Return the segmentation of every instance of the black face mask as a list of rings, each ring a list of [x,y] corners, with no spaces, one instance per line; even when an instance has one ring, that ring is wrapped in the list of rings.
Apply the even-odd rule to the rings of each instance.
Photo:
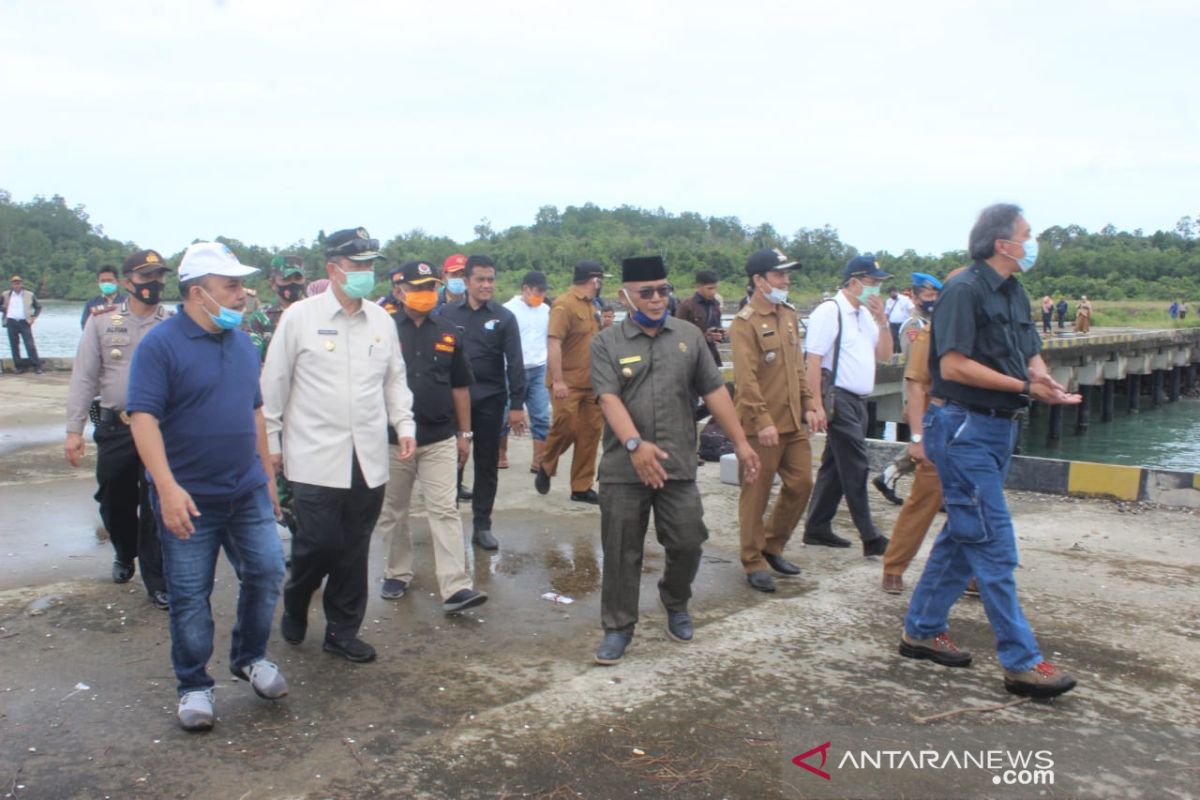
[[[156,305],[161,301],[162,294],[165,289],[165,282],[161,281],[148,282],[150,283],[139,284],[133,283],[134,290],[133,293],[138,300],[148,305]]]
[[[279,297],[286,302],[291,303],[296,302],[305,297],[307,287],[303,284],[289,283],[291,284],[281,284],[276,286],[276,291]]]

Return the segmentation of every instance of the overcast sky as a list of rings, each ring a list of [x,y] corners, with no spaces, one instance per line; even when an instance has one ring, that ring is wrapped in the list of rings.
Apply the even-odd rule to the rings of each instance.
[[[86,208],[109,235],[169,251],[218,234],[269,246],[313,238],[317,231],[362,225],[383,239],[416,228],[464,240],[483,216],[497,229],[531,223],[539,205],[622,204],[770,222],[781,234],[829,223],[860,250],[939,252],[962,248],[976,211],[993,200],[1019,201],[1037,231],[1054,224],[1159,229],[1200,208],[1200,2],[762,2],[758,0],[485,2],[256,0],[68,3],[51,0],[0,0],[0,185],[18,200],[57,193]]]

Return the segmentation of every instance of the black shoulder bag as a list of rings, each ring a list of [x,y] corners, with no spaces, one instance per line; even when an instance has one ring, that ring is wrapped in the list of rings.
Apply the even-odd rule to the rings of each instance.
[[[842,335],[842,321],[840,307],[835,300],[829,300],[834,304],[838,327],[838,331],[835,339],[832,366],[832,370],[821,368],[821,396],[827,420],[832,420],[835,412],[835,383],[837,375],[840,356],[840,346]]]

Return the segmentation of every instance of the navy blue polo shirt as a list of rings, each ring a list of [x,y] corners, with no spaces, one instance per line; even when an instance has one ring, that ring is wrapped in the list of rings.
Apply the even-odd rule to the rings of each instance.
[[[145,412],[157,418],[164,439],[167,461],[176,481],[193,497],[217,500],[238,498],[268,481],[257,448],[256,410],[263,404],[259,384],[260,363],[258,353],[247,334],[240,330],[209,333],[192,320],[180,306],[177,314],[158,324],[142,339],[131,361],[127,412]]]

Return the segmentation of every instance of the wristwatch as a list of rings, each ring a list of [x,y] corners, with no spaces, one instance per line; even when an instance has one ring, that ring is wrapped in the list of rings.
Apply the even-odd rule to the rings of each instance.
[[[634,452],[639,448],[642,442],[640,438],[635,436],[630,438],[624,442],[624,446],[627,451],[632,454]]]
[[[474,435],[473,431],[460,431],[456,433],[458,437],[468,440],[472,440]]]
[[[923,440],[923,434],[912,434],[910,438],[910,442],[913,443],[920,444]]]

